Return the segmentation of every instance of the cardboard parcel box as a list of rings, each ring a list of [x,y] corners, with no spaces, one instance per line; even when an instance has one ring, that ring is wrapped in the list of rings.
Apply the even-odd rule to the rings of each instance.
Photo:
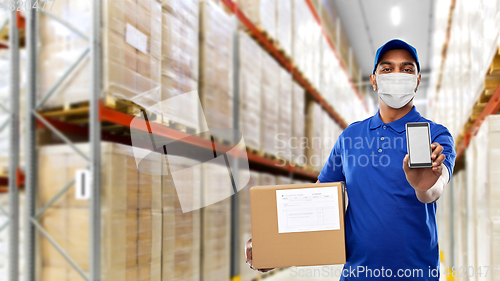
[[[257,269],[282,267],[342,264],[346,263],[344,216],[345,205],[343,181],[332,183],[283,185],[271,186],[258,186],[250,188],[251,210],[253,267]]]

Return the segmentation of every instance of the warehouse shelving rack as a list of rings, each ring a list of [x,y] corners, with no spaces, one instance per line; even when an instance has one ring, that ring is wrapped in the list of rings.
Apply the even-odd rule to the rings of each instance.
[[[456,156],[457,162],[463,156],[466,149],[469,146],[471,138],[476,135],[482,123],[488,115],[495,114],[500,110],[500,85],[499,85],[482,110],[477,118],[471,119],[470,117],[468,124],[465,124],[461,135],[458,137],[455,143],[457,158]],[[437,100],[441,86],[442,77],[446,58],[447,58],[447,51],[451,36],[451,27],[453,20],[453,14],[456,4],[456,0],[451,0],[451,1],[448,13],[448,20],[445,39],[443,45],[441,56],[442,60],[440,66],[438,79],[436,87],[436,95],[435,99]],[[496,57],[500,56],[500,51],[497,51]],[[477,98],[481,98],[481,94],[480,96]]]
[[[9,125],[9,143],[8,166],[8,177],[4,177],[0,178],[0,185],[8,186],[8,188],[0,190],[0,192],[8,192],[8,202],[9,206],[8,211],[0,209],[9,219],[0,227],[0,232],[9,227],[9,239],[8,248],[9,266],[7,276],[10,280],[17,281],[19,277],[19,188],[23,181],[23,177],[19,167],[19,158],[20,152],[19,139],[20,133],[19,128],[20,116],[19,112],[20,106],[20,99],[19,78],[20,72],[19,65],[20,61],[19,57],[20,43],[19,31],[24,28],[24,19],[19,12],[15,11],[9,12],[7,17],[4,22],[0,23],[0,31],[4,29],[8,23],[8,44],[1,43],[0,47],[8,49],[9,55],[9,67],[10,71],[9,80],[9,107],[1,106],[1,110],[5,111],[9,116],[4,123],[0,125],[0,131],[3,131]]]
[[[481,125],[488,115],[495,114],[500,110],[500,86],[498,86],[493,95],[488,102],[483,110],[469,129],[465,131],[462,139],[458,140],[456,146],[457,160],[463,155],[466,149],[470,143],[471,138],[477,134]]]
[[[37,9],[31,9],[27,11],[26,34],[27,64],[26,107],[26,152],[25,159],[26,163],[25,172],[26,176],[25,183],[25,254],[26,280],[35,280],[35,230],[45,237],[75,269],[85,280],[100,280],[100,235],[101,231],[100,214],[100,152],[101,130],[99,119],[98,103],[101,91],[101,61],[100,57],[101,51],[101,0],[92,0],[92,8],[91,37],[89,38],[73,29],[70,25],[59,19],[53,18],[69,29],[89,41],[89,46],[74,63],[59,79],[41,100],[37,103],[36,84],[37,78],[36,74],[37,64]],[[36,134],[36,122],[42,123],[71,147],[89,163],[87,167],[91,174],[91,189],[89,218],[90,224],[89,277],[83,271],[43,228],[36,219],[55,201],[68,190],[70,186],[74,183],[74,179],[70,181],[43,207],[37,210],[35,204],[37,180]],[[89,104],[90,110],[89,115],[90,155],[86,155],[76,148],[69,138],[65,137],[64,132],[53,126],[43,117],[38,114],[37,110],[62,82],[83,59],[86,55],[90,53],[91,69],[91,89],[89,93]]]
[[[26,280],[35,280],[35,232],[37,231],[42,235],[57,249],[85,280],[100,280],[100,274],[100,156],[100,140],[109,140],[126,144],[127,138],[106,133],[101,130],[101,122],[109,122],[126,127],[146,131],[168,139],[181,140],[191,146],[211,150],[213,146],[211,141],[195,137],[186,138],[189,134],[152,122],[146,121],[148,129],[131,126],[132,116],[107,107],[99,100],[102,91],[101,76],[101,0],[92,0],[92,11],[91,36],[88,40],[90,45],[67,70],[47,93],[38,102],[36,97],[37,41],[37,10],[27,10],[26,31],[27,71],[26,106],[26,150],[25,191],[26,201],[25,234]],[[89,162],[87,167],[90,171],[92,187],[90,203],[90,260],[88,277],[83,271],[45,231],[37,220],[44,211],[73,185],[74,179],[68,182],[46,205],[36,211],[35,202],[37,181],[36,128],[46,127]],[[91,66],[91,89],[89,95],[89,122],[87,127],[41,116],[37,110],[86,56],[90,56]],[[290,71],[297,82],[304,87],[311,97],[322,106],[341,127],[344,128],[348,125],[334,109],[294,68],[292,62],[279,53],[276,49],[243,13],[237,9],[236,3],[229,0],[222,0],[251,31],[273,56]],[[287,164],[252,153],[247,153],[248,162],[286,173],[314,180],[318,173]],[[77,149],[69,138],[64,135],[68,133],[89,136],[90,155],[85,154]],[[232,205],[232,249],[239,248],[237,224],[238,210],[237,196],[233,196]],[[236,280],[239,276],[239,251],[232,251],[231,278]],[[46,13],[71,31],[85,38],[83,34],[64,21]],[[235,129],[238,125],[238,106],[234,106]],[[235,104],[238,104],[238,90],[235,86]],[[234,29],[235,40],[237,37],[237,23],[235,20]],[[361,95],[350,81],[357,93],[361,99]],[[236,63],[238,56],[233,56]],[[333,51],[334,47],[328,39]],[[237,53],[237,47],[233,52]]]
[[[337,112],[323,97],[319,91],[312,86],[296,69],[293,62],[278,51],[277,49],[264,33],[260,30],[257,27],[238,7],[237,3],[232,0],[221,0],[226,6],[252,34],[263,47],[269,53],[288,71],[292,74],[293,78],[298,82],[315,101],[321,105],[323,109],[331,116],[333,120],[337,122],[342,129],[346,128],[348,124],[346,122]],[[339,62],[343,70],[347,73],[347,69],[341,60],[337,51],[331,40],[324,29],[320,18],[310,0],[305,0],[311,12],[322,29],[322,32]],[[368,112],[366,104],[358,90],[348,75],[347,76],[350,80],[349,82],[364,106],[365,110]]]

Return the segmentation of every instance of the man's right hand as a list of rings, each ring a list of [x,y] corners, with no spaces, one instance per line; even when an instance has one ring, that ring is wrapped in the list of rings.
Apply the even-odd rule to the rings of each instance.
[[[253,267],[252,250],[252,239],[249,239],[246,244],[245,247],[246,263],[249,264],[250,268],[264,273],[274,269],[274,268],[256,269]]]

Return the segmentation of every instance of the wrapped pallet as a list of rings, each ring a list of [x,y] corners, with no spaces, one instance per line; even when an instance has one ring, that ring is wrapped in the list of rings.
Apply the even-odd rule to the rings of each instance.
[[[164,161],[168,164],[163,170],[162,193],[162,212],[163,218],[162,241],[162,281],[196,281],[200,280],[200,258],[201,250],[200,246],[201,242],[200,231],[201,226],[200,215],[200,210],[195,210],[188,212],[183,212],[179,199],[179,197],[192,199],[184,202],[191,202],[195,205],[199,205],[201,182],[201,167],[199,161],[182,157],[169,155]],[[175,185],[172,177],[169,172],[164,172],[168,167],[167,171],[178,170]]]
[[[161,106],[163,123],[169,125],[173,122],[200,131],[207,130],[200,123],[199,94],[178,96],[194,91],[198,91],[199,51],[199,0],[173,0],[171,1],[163,1],[162,18],[162,34],[161,87],[161,98],[162,102]],[[174,97],[181,98],[182,107],[176,102],[170,102],[167,100]]]
[[[234,23],[232,16],[228,15],[218,5],[211,1],[202,1],[200,5],[200,75],[199,79],[200,87],[200,96],[208,127],[211,128],[233,128],[233,32],[232,28]]]
[[[276,185],[276,178],[274,175],[267,173],[261,173],[260,176],[259,181],[259,185],[262,186]]]
[[[447,187],[453,189],[453,217],[454,227],[453,231],[454,239],[454,244],[453,246],[455,255],[454,256],[454,265],[467,265],[467,258],[466,221],[467,209],[465,208],[466,194],[466,170],[461,170],[454,173],[452,178],[453,184]]]
[[[452,192],[456,190],[454,185],[449,185],[444,188],[443,192],[438,202],[438,207],[436,213],[436,218],[438,229],[438,236],[440,256],[440,260],[447,266],[453,266],[451,263],[453,258],[451,249],[453,248],[452,231],[451,227],[453,219],[452,207],[453,201]]]
[[[278,175],[277,177],[276,175],[276,184],[279,185],[283,185],[292,184],[292,178],[289,176]]]
[[[312,180],[309,181],[305,180],[297,179],[293,179],[293,184],[307,184],[315,182]]]
[[[261,67],[261,57],[263,52],[260,46],[248,35],[243,31],[239,31],[239,94],[240,114],[239,119],[240,125],[240,129],[245,139],[245,144],[249,147],[255,150],[260,150],[261,138],[261,99],[260,88],[262,72]]]
[[[276,35],[276,12],[277,6],[275,0],[271,1],[267,0],[238,0],[238,7],[250,20],[253,23],[260,29],[268,34],[273,39],[277,38]]]
[[[292,0],[277,0],[276,21],[276,38],[279,45],[287,55],[291,56],[292,52]],[[271,0],[267,2],[272,2]]]
[[[307,162],[305,158],[304,148],[301,144],[304,142],[305,136],[305,90],[293,80],[292,85],[292,117],[291,115],[292,123],[292,133],[291,146],[292,162],[298,165],[303,165]]]
[[[337,78],[336,72],[342,71],[338,64],[338,61],[325,36],[322,36],[321,43],[321,67],[320,78],[321,84],[319,89],[323,96],[330,105],[336,104],[334,99],[335,99],[336,76]],[[356,98],[354,95],[350,98]]]
[[[228,177],[228,168],[224,165],[220,165],[212,161],[202,163],[202,203],[205,207],[201,209],[201,232],[202,236],[201,247],[201,281],[211,281],[228,280],[230,277],[230,265],[231,217],[231,198],[226,196],[226,199],[220,200],[231,192],[231,184]]]
[[[490,115],[483,123],[477,134],[471,141],[473,147],[469,147],[467,153],[467,159],[469,156],[469,150],[473,149],[475,154],[475,164],[466,166],[467,171],[474,174],[466,190],[474,192],[472,198],[473,202],[475,219],[474,224],[467,226],[475,230],[475,241],[468,240],[474,243],[476,248],[475,259],[472,257],[474,263],[470,263],[470,265],[480,266],[498,264],[500,260],[500,192],[498,189],[500,182],[499,164],[498,160],[500,156],[500,115]],[[491,275],[485,280],[494,280]],[[467,194],[468,198],[473,194]],[[472,211],[468,209],[468,214]],[[472,231],[469,229],[468,234]]]
[[[322,138],[321,145],[321,165],[325,164],[333,148],[338,136],[339,132],[338,125],[326,111],[322,111],[322,126],[323,126],[321,134]]]
[[[239,254],[239,263],[240,281],[251,281],[257,278],[261,275],[258,271],[252,270],[246,262],[245,249],[246,242],[252,237],[251,226],[250,196],[250,188],[254,186],[259,186],[259,181],[260,173],[254,171],[244,170],[240,170],[240,178],[248,178],[242,174],[249,174],[250,179],[247,185],[242,189],[238,192],[239,210],[239,241],[237,250]]]
[[[161,66],[161,4],[155,0],[136,1],[126,0],[124,1],[106,1],[103,5],[102,55],[103,59],[103,86],[102,97],[106,96],[131,100],[144,107],[148,107],[160,101],[159,87],[161,82],[160,72]],[[59,106],[88,100],[90,91],[90,69],[89,56],[85,53],[89,43],[85,38],[71,31],[46,14],[40,14],[38,29],[40,42],[38,56],[38,97],[41,98],[72,65],[82,55],[83,59],[48,100],[45,105],[49,107]],[[87,1],[75,3],[64,2],[53,6],[51,14],[77,27],[79,31],[88,38],[90,35],[91,3]]]
[[[280,67],[275,59],[268,54],[263,52],[262,55],[261,103],[261,148],[262,152],[272,155],[276,155],[275,140],[278,131],[278,111],[279,109],[277,101],[279,96]]]
[[[311,166],[316,170],[320,170],[324,163],[321,162],[322,135],[322,119],[323,115],[321,106],[316,102],[311,100],[309,101],[307,106],[306,121],[306,129],[307,147],[306,149],[307,163]]]
[[[293,57],[297,67],[311,83],[314,87],[319,88],[320,62],[321,29],[314,17],[306,2],[302,0],[294,0],[293,3],[292,13],[293,29]]]
[[[148,174],[139,173],[136,164],[132,148],[128,146],[103,142],[101,148],[101,222],[102,226],[101,241],[101,280],[161,280],[162,217],[161,207],[161,176],[152,176],[161,164],[161,154],[152,154],[144,163],[144,171],[149,171]],[[90,225],[89,200],[76,200],[74,184],[43,213],[39,220],[41,225],[54,240],[75,262],[85,272],[89,271],[89,241]],[[39,203],[44,206],[68,182],[74,178],[76,170],[84,169],[88,162],[67,145],[40,146],[38,157],[39,165],[38,185]],[[40,256],[42,265],[41,280],[84,280],[79,274],[60,254],[47,239],[41,238]],[[89,144],[78,144],[77,148],[84,153],[89,154]]]
[[[477,208],[476,204],[475,195],[476,174],[477,170],[474,168],[478,163],[477,155],[476,138],[472,138],[470,144],[465,153],[466,161],[466,194],[465,207],[467,211],[466,214],[466,225],[465,229],[466,241],[466,249],[467,255],[466,260],[466,264],[475,267],[477,258],[476,235]]]
[[[291,160],[291,146],[290,142],[292,135],[292,77],[290,73],[283,68],[281,68],[279,73],[280,77],[279,94],[278,102],[279,106],[278,111],[279,111],[278,120],[278,133],[275,139],[276,140],[275,145],[277,157],[289,161]]]

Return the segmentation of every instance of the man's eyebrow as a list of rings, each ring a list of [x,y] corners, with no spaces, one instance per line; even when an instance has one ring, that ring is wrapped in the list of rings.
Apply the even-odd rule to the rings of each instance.
[[[391,64],[393,63],[388,61],[384,61],[379,63],[380,65],[385,64],[393,65]]]
[[[402,65],[408,65],[415,66],[415,63],[411,62],[403,62]]]

